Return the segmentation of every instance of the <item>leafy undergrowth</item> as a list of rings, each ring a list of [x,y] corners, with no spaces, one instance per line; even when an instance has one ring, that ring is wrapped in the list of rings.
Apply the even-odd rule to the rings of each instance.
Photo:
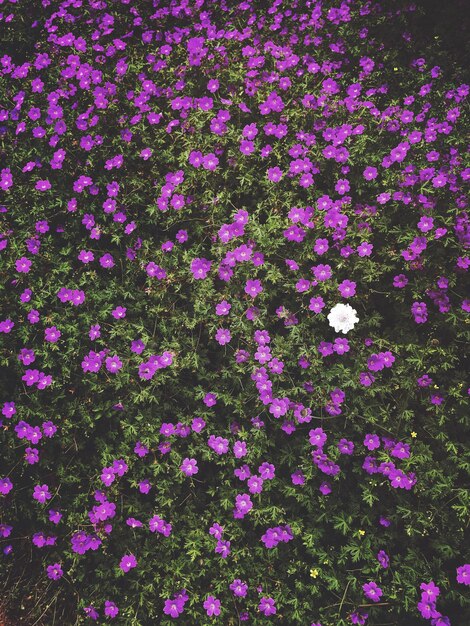
[[[347,624],[461,626],[470,620],[468,395],[470,225],[468,213],[468,78],[423,7],[407,2],[258,2],[43,0],[31,9],[29,2],[9,2],[1,6],[0,111],[0,407],[0,526],[2,599],[15,625],[123,624],[127,626],[224,624],[342,626]]]

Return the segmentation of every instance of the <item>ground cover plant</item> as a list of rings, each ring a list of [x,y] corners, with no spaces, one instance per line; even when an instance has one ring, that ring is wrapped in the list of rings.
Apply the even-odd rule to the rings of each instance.
[[[459,626],[470,623],[468,346],[469,338],[468,77],[437,35],[419,26],[427,22],[424,6],[402,1],[332,1],[77,0],[29,2],[0,1],[0,526],[1,618],[15,624],[225,625],[342,626],[353,624]]]

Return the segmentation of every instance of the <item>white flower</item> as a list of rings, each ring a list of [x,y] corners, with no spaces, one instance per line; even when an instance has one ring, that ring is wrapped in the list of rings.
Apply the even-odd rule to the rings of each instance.
[[[359,320],[357,316],[357,311],[348,304],[337,303],[331,310],[327,317],[331,326],[335,329],[335,332],[341,332],[345,334],[352,329]]]

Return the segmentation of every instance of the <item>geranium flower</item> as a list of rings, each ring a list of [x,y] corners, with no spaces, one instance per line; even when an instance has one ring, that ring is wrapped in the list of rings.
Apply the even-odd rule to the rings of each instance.
[[[60,579],[63,575],[63,571],[59,563],[54,563],[56,564],[50,565],[47,568],[47,577],[53,580],[57,580]]]
[[[266,616],[274,615],[277,611],[274,599],[270,597],[262,597],[259,603],[258,607],[260,612],[262,612]]]
[[[374,602],[378,602],[383,594],[383,591],[377,585],[375,582],[365,583],[362,587],[365,595],[369,599]]]
[[[215,615],[216,616],[220,615],[220,607],[221,605],[220,600],[211,595],[210,594],[204,602],[203,606],[206,611],[207,615],[210,617]]]
[[[126,573],[130,571],[130,569],[135,568],[137,565],[137,561],[134,555],[132,554],[127,554],[129,555],[124,555],[121,560],[119,565],[121,570]]]

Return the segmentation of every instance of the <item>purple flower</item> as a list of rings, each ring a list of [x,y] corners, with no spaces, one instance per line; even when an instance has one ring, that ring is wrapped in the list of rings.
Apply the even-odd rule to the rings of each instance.
[[[99,262],[102,267],[108,269],[114,267],[115,263],[113,258],[111,254],[107,253],[100,257]]]
[[[367,434],[365,437],[364,441],[364,445],[367,449],[371,451],[380,447],[380,440],[378,436],[374,434]]]
[[[148,454],[149,453],[149,449],[139,441],[138,441],[134,447],[134,451],[138,456],[142,458]],[[108,470],[112,470],[112,468],[107,468]]]
[[[248,585],[240,580],[241,579],[234,579],[232,583],[229,586],[230,589],[236,597],[246,597],[248,588]]]
[[[180,598],[176,599],[169,599],[165,600],[164,608],[163,610],[165,614],[170,616],[176,619],[184,610],[184,601]]]
[[[338,442],[338,448],[341,454],[351,455],[354,451],[354,443],[343,438]]]
[[[393,456],[397,458],[402,459],[409,458],[410,456],[410,448],[409,444],[405,444],[401,442],[398,442],[393,448],[390,453],[392,457]]]
[[[185,458],[182,463],[180,467],[180,470],[187,476],[191,476],[198,473],[199,470],[197,466],[197,462],[196,459],[193,459]]]
[[[39,191],[45,191],[51,189],[51,183],[46,179],[44,180],[39,180],[36,182],[35,189]]]
[[[414,302],[411,308],[411,311],[414,317],[415,323],[426,323],[428,316],[426,303],[422,302]]]
[[[377,559],[382,567],[384,568],[388,568],[390,560],[388,555],[387,554],[384,550],[380,550],[377,555]]]
[[[203,157],[202,160],[202,164],[203,168],[210,171],[214,171],[216,169],[219,162],[218,158],[213,153],[209,153]]]
[[[322,341],[318,346],[318,352],[324,357],[331,355],[334,351],[333,348],[333,344],[330,342],[326,342]]]
[[[268,179],[273,182],[278,182],[282,179],[283,174],[282,170],[279,167],[275,166],[277,167],[269,168],[267,173],[268,175]]]
[[[236,496],[235,503],[236,511],[243,515],[247,514],[252,508],[253,504],[249,495],[247,494],[240,494]]]
[[[457,575],[456,579],[458,583],[464,584],[466,585],[470,585],[470,564],[466,564],[457,568]]]
[[[192,419],[191,428],[193,431],[198,433],[202,431],[206,424],[204,420],[199,417],[197,417]]]
[[[82,263],[86,264],[92,262],[94,259],[94,254],[90,251],[85,250],[81,250],[80,254],[79,252],[78,258]]]
[[[431,602],[435,602],[435,601],[440,594],[440,590],[438,586],[437,587],[432,580],[428,583],[421,583],[420,588],[423,593],[422,594],[423,600]]]
[[[362,242],[356,249],[357,252],[360,257],[370,256],[372,252],[373,246],[373,245],[367,242]]]
[[[321,255],[327,252],[329,248],[329,244],[328,239],[327,239],[320,238],[315,241],[314,250],[318,255]]]
[[[149,530],[152,532],[157,532],[168,538],[171,534],[172,526],[170,523],[165,522],[165,520],[158,515],[154,515],[149,521]]]
[[[58,341],[61,335],[61,332],[54,326],[50,327],[45,328],[45,340],[49,342],[54,343]]]
[[[193,275],[194,279],[198,280],[205,279],[210,270],[211,266],[211,261],[204,258],[195,258],[191,263],[191,271]]]
[[[433,217],[423,216],[419,221],[417,225],[418,229],[425,233],[433,229],[434,225]]]
[[[319,314],[325,306],[325,302],[321,296],[317,296],[319,297],[314,297],[310,299],[309,308],[311,310],[316,314]]]
[[[123,364],[119,357],[115,355],[111,357],[107,357],[105,361],[106,368],[109,372],[114,374],[116,373],[122,368]]]
[[[211,595],[210,594],[204,602],[203,606],[206,611],[207,615],[210,617],[215,615],[216,616],[220,615],[220,604],[221,606],[220,600]]]
[[[3,405],[2,410],[1,412],[3,416],[9,419],[15,415],[17,411],[16,412],[16,407],[15,402],[5,402]]]
[[[260,612],[262,612],[265,616],[269,616],[274,614],[277,612],[274,599],[270,597],[265,597],[263,596],[260,600],[258,608]]]
[[[378,602],[383,594],[382,590],[377,585],[375,582],[365,583],[362,587],[365,595],[369,599],[374,602]]]
[[[342,296],[346,298],[354,296],[356,292],[356,284],[354,281],[344,280],[343,282],[339,284],[338,289]]]
[[[260,280],[248,280],[246,283],[245,288],[244,290],[246,294],[254,298],[260,293],[263,291],[263,288]]]
[[[62,517],[62,514],[58,511],[50,508],[49,513],[49,519],[52,523],[57,524],[59,523]]]
[[[208,407],[214,406],[217,402],[217,398],[216,394],[212,393],[208,393],[204,396],[203,400],[204,404]]]
[[[441,614],[437,611],[434,603],[427,600],[422,597],[422,601],[418,602],[417,607],[421,614],[424,619],[430,619],[441,616],[439,615]],[[434,618],[432,623],[435,622]]]
[[[119,610],[117,606],[114,602],[107,600],[106,599],[105,604],[104,614],[109,617],[112,618],[116,617],[119,612]]]
[[[364,178],[369,181],[374,179],[377,177],[378,173],[376,168],[371,166],[367,166],[363,172],[363,174]]]
[[[247,453],[247,447],[245,442],[243,441],[236,441],[233,446],[233,450],[235,458],[243,458]]]
[[[213,536],[217,539],[221,539],[223,532],[223,527],[218,524],[219,523],[215,523],[210,527],[209,532],[209,534]]]
[[[28,258],[24,257],[19,258],[15,263],[16,271],[20,273],[28,273],[30,270],[32,262]]]
[[[209,447],[215,451],[219,455],[225,454],[228,450],[229,446],[229,441],[226,439],[219,436],[210,435],[208,442]]]
[[[333,345],[333,350],[339,355],[341,355],[349,351],[350,349],[348,340],[345,338],[336,338]]]
[[[217,342],[221,345],[226,345],[231,339],[231,334],[229,329],[227,329],[219,328],[216,333],[215,338]]]
[[[335,190],[339,193],[337,194],[343,195],[347,193],[350,189],[350,185],[348,180],[346,179],[339,179],[335,186]]]
[[[317,281],[322,282],[328,280],[332,275],[332,270],[330,266],[324,264],[320,264],[311,268]]]
[[[409,281],[408,280],[404,274],[401,274],[394,276],[393,282],[393,286],[397,288],[402,288],[406,286]]]
[[[225,300],[222,301],[216,305],[216,312],[217,316],[228,315],[231,308],[231,304]]]
[[[63,571],[59,563],[54,563],[56,564],[50,565],[47,568],[47,577],[53,580],[57,580],[60,579],[63,575]]]
[[[220,554],[221,558],[227,558],[231,552],[230,547],[230,541],[226,541],[218,540],[215,548],[215,552],[219,554]]]
[[[40,503],[45,503],[47,499],[48,500],[51,499],[52,495],[50,494],[48,486],[45,484],[41,485],[36,485],[34,489],[33,495],[33,499],[37,500]]]
[[[113,468],[111,467],[107,467],[102,470],[101,479],[105,486],[110,486],[115,479],[115,473]]]
[[[126,573],[130,571],[130,569],[135,568],[137,565],[137,561],[134,555],[132,554],[127,554],[129,555],[124,555],[121,560],[119,565],[121,570]]]
[[[116,319],[122,319],[126,317],[126,311],[127,311],[126,307],[118,306],[112,312],[112,316]]]
[[[7,477],[2,477],[4,478],[0,478],[0,494],[5,495],[7,495],[13,488],[13,484],[9,478]]]
[[[27,316],[28,320],[31,324],[35,324],[39,322],[40,316],[39,311],[32,309],[28,314]]]
[[[4,524],[0,524],[0,537],[5,538],[9,537],[13,528],[11,526]]]
[[[84,607],[84,611],[86,615],[86,616],[95,621],[99,618],[99,614],[98,612],[93,605],[89,605],[91,606]]]
[[[309,431],[309,438],[310,444],[318,448],[322,448],[325,443],[327,439],[327,435],[326,434],[321,427],[319,427]]]
[[[356,625],[363,626],[365,625],[368,617],[368,614],[360,610],[352,613],[349,616],[352,624]]]

